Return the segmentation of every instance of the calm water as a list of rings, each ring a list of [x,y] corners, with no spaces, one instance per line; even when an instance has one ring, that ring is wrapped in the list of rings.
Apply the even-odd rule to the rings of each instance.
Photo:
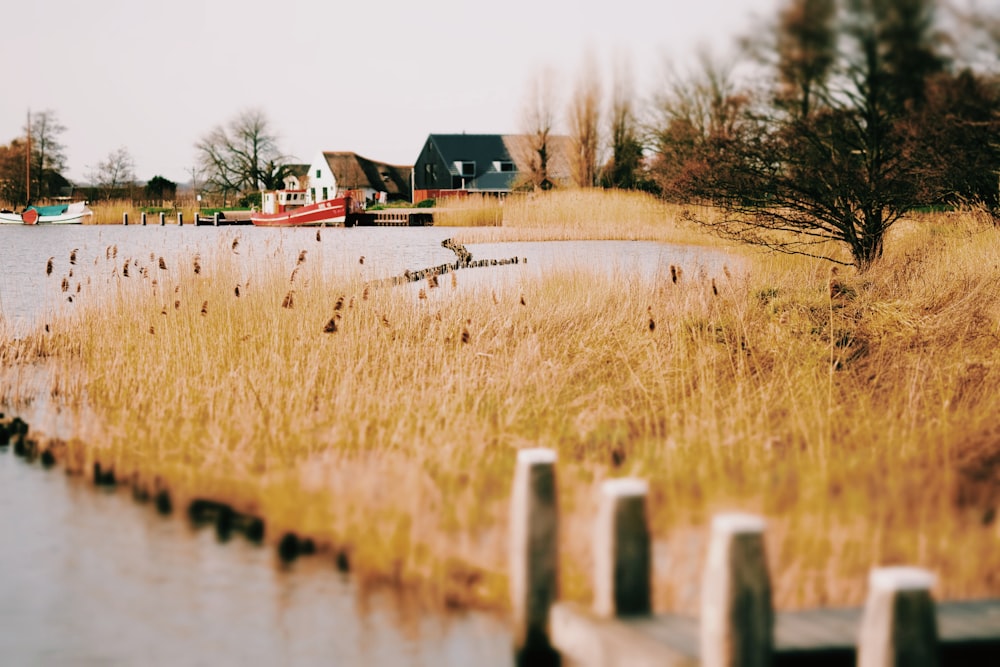
[[[213,531],[195,531],[183,518],[162,518],[120,493],[97,491],[84,481],[27,464],[8,451],[0,453],[0,665],[472,665],[511,665],[510,635],[502,619],[480,614],[458,614],[447,618],[403,612],[390,596],[362,597],[329,562],[305,558],[286,568],[276,564],[274,550],[254,546],[238,538],[220,544]],[[308,261],[357,272],[368,280],[453,262],[455,255],[440,243],[460,231],[453,228],[324,228],[317,242],[315,229],[267,229],[250,227],[134,226],[0,227],[0,336],[18,336],[58,310],[79,307],[80,297],[69,303],[79,283],[84,295],[94,292],[116,293],[114,268],[130,257],[153,271],[160,256],[170,265],[220,251],[239,253],[249,266],[280,265],[292,270],[300,250],[307,250]],[[648,242],[553,242],[468,245],[475,259],[526,258],[526,264],[460,271],[459,284],[509,284],[562,267],[586,267],[650,281],[676,263],[689,274],[719,275],[728,257],[720,253]],[[72,418],[38,402],[18,412],[50,435],[73,429]],[[45,275],[48,258],[53,260],[52,275]],[[32,387],[32,378],[23,378],[20,387]],[[59,288],[64,277],[70,285],[66,293]],[[107,260],[114,248],[119,261]]]

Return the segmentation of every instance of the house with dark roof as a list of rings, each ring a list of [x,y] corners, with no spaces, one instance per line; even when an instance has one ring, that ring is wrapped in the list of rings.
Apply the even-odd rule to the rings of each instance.
[[[413,187],[416,200],[452,193],[471,192],[486,194],[505,194],[521,187],[534,185],[548,187],[567,184],[571,179],[569,161],[570,137],[555,135],[548,137],[546,175],[542,182],[534,183],[535,175],[539,172],[537,151],[533,150],[530,135],[466,134],[430,134],[413,166]]]
[[[348,193],[361,200],[394,201],[409,201],[411,197],[410,183],[412,167],[391,165],[366,158],[352,152],[335,152],[323,151],[309,164],[307,177],[308,181],[306,199],[307,203],[327,200]]]

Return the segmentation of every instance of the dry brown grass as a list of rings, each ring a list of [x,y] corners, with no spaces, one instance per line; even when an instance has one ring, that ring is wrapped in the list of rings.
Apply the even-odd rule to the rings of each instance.
[[[128,213],[129,219],[129,224],[141,224],[141,209],[135,202],[128,200],[109,200],[107,201],[93,202],[88,205],[94,214],[87,219],[85,224],[123,224],[123,214]],[[182,213],[184,224],[193,224],[197,207],[190,205],[173,206],[172,202],[168,208],[173,209],[165,214],[165,224],[177,224],[177,212]],[[147,217],[147,225],[159,224],[159,218],[158,213],[149,213]]]
[[[498,292],[440,286],[419,299],[407,289],[365,289],[352,272],[321,276],[316,261],[297,266],[294,251],[279,268],[222,249],[202,259],[202,272],[178,265],[120,282],[113,306],[96,303],[81,316],[2,351],[8,368],[40,356],[54,360],[60,395],[69,403],[86,401],[96,417],[77,464],[100,459],[125,475],[159,476],[178,498],[213,496],[265,517],[272,540],[284,530],[297,530],[349,552],[360,579],[408,583],[452,604],[504,605],[507,504],[517,448],[552,446],[558,453],[564,595],[586,600],[596,489],[604,478],[631,474],[650,480],[651,525],[657,546],[655,604],[662,609],[695,610],[705,527],[712,512],[730,507],[759,512],[769,517],[768,542],[779,607],[860,603],[870,566],[906,562],[937,571],[941,598],[1000,594],[995,562],[1000,488],[1000,293],[996,288],[1000,233],[964,217],[908,220],[892,235],[884,262],[861,277],[842,270],[833,297],[827,265],[804,259],[758,255],[746,275],[697,277],[690,268],[649,285],[620,276],[557,273]],[[654,216],[634,233],[641,236],[658,224]],[[281,306],[294,289],[293,307]]]

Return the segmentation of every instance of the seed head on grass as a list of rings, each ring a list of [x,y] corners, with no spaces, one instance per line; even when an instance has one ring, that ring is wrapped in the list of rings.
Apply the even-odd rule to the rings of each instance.
[[[337,322],[336,321],[336,317],[332,317],[327,323],[323,329],[324,333],[336,333],[338,330]]]
[[[129,263],[127,262],[123,265],[122,272],[123,277],[129,277]]]
[[[339,311],[343,308],[344,302],[344,296],[339,296],[336,301],[335,304],[334,309],[335,311]]]
[[[207,300],[202,303],[201,312],[200,310],[202,316],[207,316],[208,312],[208,302]]]
[[[523,295],[521,295],[520,300],[520,305],[524,306],[527,304]]]
[[[294,284],[296,278],[298,273],[299,269],[297,266],[292,272],[289,280],[290,284]]]
[[[289,290],[286,294],[282,302],[281,307],[287,309],[294,309],[294,290]]]
[[[715,279],[713,278],[711,281],[711,286],[712,292],[714,296],[718,296],[718,291]]]
[[[50,257],[47,262],[46,267],[46,275],[51,275],[53,271],[53,265],[54,257]]]
[[[306,250],[301,250],[298,256],[297,262],[297,266],[303,264],[306,260]]]
[[[161,270],[165,270],[167,269],[165,261],[163,257],[161,256],[158,261],[158,265]]]
[[[363,265],[365,261],[365,257],[363,254],[359,259],[359,264],[362,265]]]
[[[670,268],[671,280],[675,285],[678,281],[678,274],[677,267],[671,264],[669,268]]]
[[[315,238],[317,242],[321,242],[321,233],[319,229],[317,229]]]
[[[179,299],[174,301],[174,306],[175,310],[179,310],[181,301]]]
[[[421,288],[418,293],[418,298],[422,300],[428,299],[427,298],[427,294],[425,289]]]
[[[195,255],[193,262],[193,269],[195,274],[197,275],[201,273],[200,255]]]
[[[368,300],[369,296],[369,287],[367,286],[363,289],[362,300]]]
[[[70,263],[71,265],[75,265],[76,263],[78,250],[79,249],[75,248],[71,251],[69,258]]]
[[[235,237],[232,243],[231,248],[234,253],[238,253],[239,239]]]
[[[471,335],[468,328],[464,327],[461,336],[461,341],[464,345],[470,343],[471,339]]]
[[[234,294],[236,298],[239,298],[241,294],[240,291],[240,286],[241,285],[237,284],[234,289]]]
[[[69,281],[67,277],[64,277],[62,281],[61,286],[63,292],[67,292],[69,288]]]

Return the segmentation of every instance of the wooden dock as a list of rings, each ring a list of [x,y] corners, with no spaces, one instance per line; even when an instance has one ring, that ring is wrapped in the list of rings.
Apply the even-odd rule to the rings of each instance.
[[[877,567],[870,572],[866,604],[860,608],[826,608],[774,613],[773,607],[764,546],[764,518],[743,514],[724,514],[713,517],[698,617],[652,613],[651,594],[652,565],[646,506],[647,486],[641,479],[615,479],[603,483],[594,538],[594,598],[592,607],[558,600],[558,515],[555,486],[555,452],[544,448],[519,451],[511,502],[510,583],[515,658],[518,665],[568,665],[602,667],[657,665],[727,667],[744,666],[879,666],[1000,665],[1000,599],[934,602],[930,594],[935,575],[915,567]]]
[[[414,209],[392,208],[380,210],[349,213],[344,225],[348,227],[363,226],[433,226],[433,214],[425,209]]]

